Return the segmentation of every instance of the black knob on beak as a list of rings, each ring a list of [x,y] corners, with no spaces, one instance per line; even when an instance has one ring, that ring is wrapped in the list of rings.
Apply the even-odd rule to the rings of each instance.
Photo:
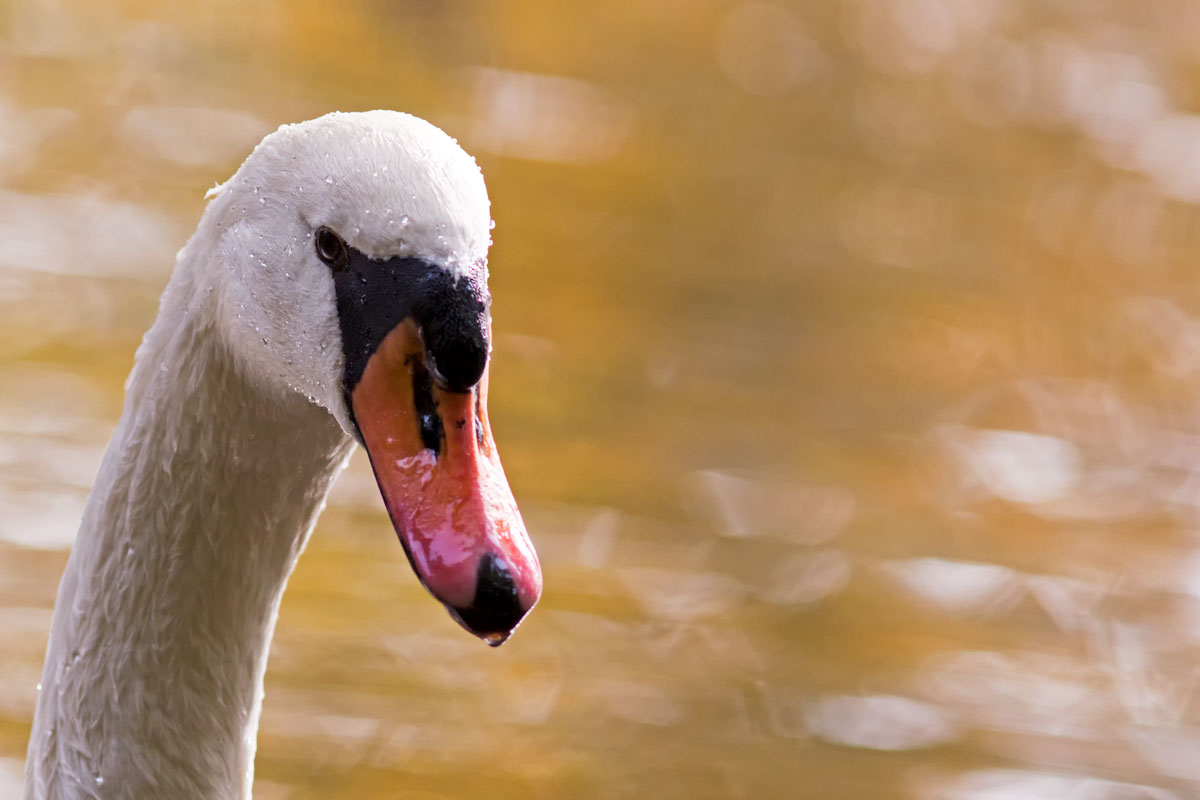
[[[425,341],[431,372],[443,387],[452,392],[467,392],[480,381],[486,366],[489,351],[487,329],[489,295],[485,286],[472,276],[453,277],[445,270],[431,276],[414,308],[415,315]]]

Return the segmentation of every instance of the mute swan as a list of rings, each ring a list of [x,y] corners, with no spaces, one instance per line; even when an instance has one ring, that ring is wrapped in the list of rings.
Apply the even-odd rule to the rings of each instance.
[[[541,594],[541,571],[496,453],[486,413],[490,320],[486,262],[491,223],[486,188],[476,163],[443,132],[420,119],[395,111],[327,115],[268,134],[229,181],[215,189],[196,232],[180,252],[156,320],[138,351],[119,424],[103,459],[58,594],[26,764],[26,798],[249,798],[267,654],[284,585],[338,474],[356,441],[366,448],[388,511],[417,577],[464,627],[494,645],[504,641]]]

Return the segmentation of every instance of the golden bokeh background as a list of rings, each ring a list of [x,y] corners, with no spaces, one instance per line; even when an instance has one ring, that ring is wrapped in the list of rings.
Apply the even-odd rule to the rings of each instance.
[[[412,577],[361,456],[341,480],[286,593],[269,668],[258,755],[256,798],[919,798],[923,800],[1179,800],[1200,795],[1200,283],[1200,1],[844,0],[825,2],[634,0],[588,4],[467,0],[158,3],[103,0],[8,0],[0,5],[0,721],[0,797],[16,797],[54,593],[89,485],[120,410],[123,381],[178,250],[201,215],[204,190],[229,176],[256,141],[278,125],[338,109],[399,108],[435,121],[480,159],[497,221],[491,265],[496,331],[491,417],[510,478],[544,562],[545,600],[509,644],[494,652],[462,633]]]

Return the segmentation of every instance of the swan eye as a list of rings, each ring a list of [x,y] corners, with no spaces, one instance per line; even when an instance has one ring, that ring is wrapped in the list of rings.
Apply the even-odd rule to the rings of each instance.
[[[336,272],[345,268],[349,262],[349,255],[347,247],[343,240],[329,228],[322,227],[317,230],[315,237],[315,247],[318,257]]]

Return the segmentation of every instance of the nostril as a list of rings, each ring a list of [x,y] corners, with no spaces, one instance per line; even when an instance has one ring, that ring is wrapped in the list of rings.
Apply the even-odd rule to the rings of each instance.
[[[410,363],[413,397],[422,443],[426,449],[433,451],[435,455],[440,455],[443,432],[442,423],[437,411],[437,406],[432,393],[432,381],[429,373],[418,359],[412,359]]]
[[[475,597],[468,607],[450,609],[452,613],[465,628],[494,646],[501,644],[529,610],[522,607],[517,587],[507,562],[491,553],[486,553],[481,560],[478,568]]]

